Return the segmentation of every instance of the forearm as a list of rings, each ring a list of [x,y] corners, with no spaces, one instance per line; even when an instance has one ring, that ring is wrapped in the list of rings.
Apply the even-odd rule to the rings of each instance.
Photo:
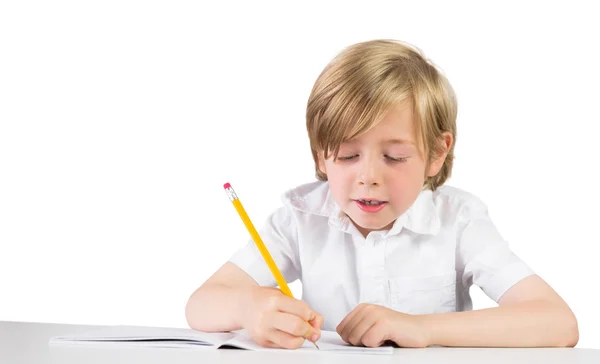
[[[481,347],[569,347],[576,345],[578,338],[577,321],[570,310],[562,306],[554,306],[542,301],[529,301],[516,304],[472,311],[424,315],[418,317],[425,329],[429,345]]]
[[[244,302],[247,288],[235,288],[219,284],[211,284],[211,285],[199,288],[190,298],[186,306],[186,317],[189,326],[194,329],[211,332],[218,331],[228,331],[237,330],[242,328],[240,321],[241,313],[241,307],[240,303]]]

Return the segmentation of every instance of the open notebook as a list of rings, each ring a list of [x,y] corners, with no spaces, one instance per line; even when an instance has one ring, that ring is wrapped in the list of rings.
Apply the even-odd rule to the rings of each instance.
[[[167,328],[136,326],[108,326],[81,334],[53,337],[48,344],[54,345],[63,344],[93,344],[116,345],[131,345],[157,347],[189,347],[213,349],[232,347],[242,349],[261,351],[281,351],[285,349],[264,348],[253,341],[244,330],[220,333],[210,333],[184,328]],[[338,333],[331,331],[322,331],[321,337],[318,343],[320,351],[363,354],[393,354],[393,348],[389,346],[370,348],[353,346],[343,341]],[[309,352],[318,351],[311,342],[305,341],[302,347],[294,351]]]

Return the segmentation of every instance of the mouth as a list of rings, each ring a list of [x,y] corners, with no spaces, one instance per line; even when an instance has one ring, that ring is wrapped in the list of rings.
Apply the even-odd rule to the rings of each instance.
[[[374,206],[379,206],[379,205],[387,203],[387,201],[382,201],[374,199],[357,199],[355,201],[365,205]]]
[[[388,202],[374,199],[368,199],[364,198],[366,199],[360,199],[354,200],[355,202],[362,211],[370,213],[373,213],[377,212],[381,210],[386,206]]]

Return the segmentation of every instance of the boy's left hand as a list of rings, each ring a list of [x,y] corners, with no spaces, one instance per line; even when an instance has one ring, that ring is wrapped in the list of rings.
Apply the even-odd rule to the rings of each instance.
[[[416,316],[403,313],[378,305],[372,304],[361,303],[342,320],[336,330],[343,340],[357,346],[378,347],[388,340],[394,341],[399,347],[411,347],[416,348],[429,346],[427,332]]]

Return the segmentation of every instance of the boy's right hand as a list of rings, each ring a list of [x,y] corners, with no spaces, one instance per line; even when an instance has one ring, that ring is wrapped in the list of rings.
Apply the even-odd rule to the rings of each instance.
[[[246,299],[239,304],[243,305],[241,323],[253,340],[264,347],[295,349],[301,346],[306,338],[312,341],[318,340],[323,323],[323,316],[311,310],[306,302],[285,296],[278,288],[264,287],[252,287],[247,292]]]

